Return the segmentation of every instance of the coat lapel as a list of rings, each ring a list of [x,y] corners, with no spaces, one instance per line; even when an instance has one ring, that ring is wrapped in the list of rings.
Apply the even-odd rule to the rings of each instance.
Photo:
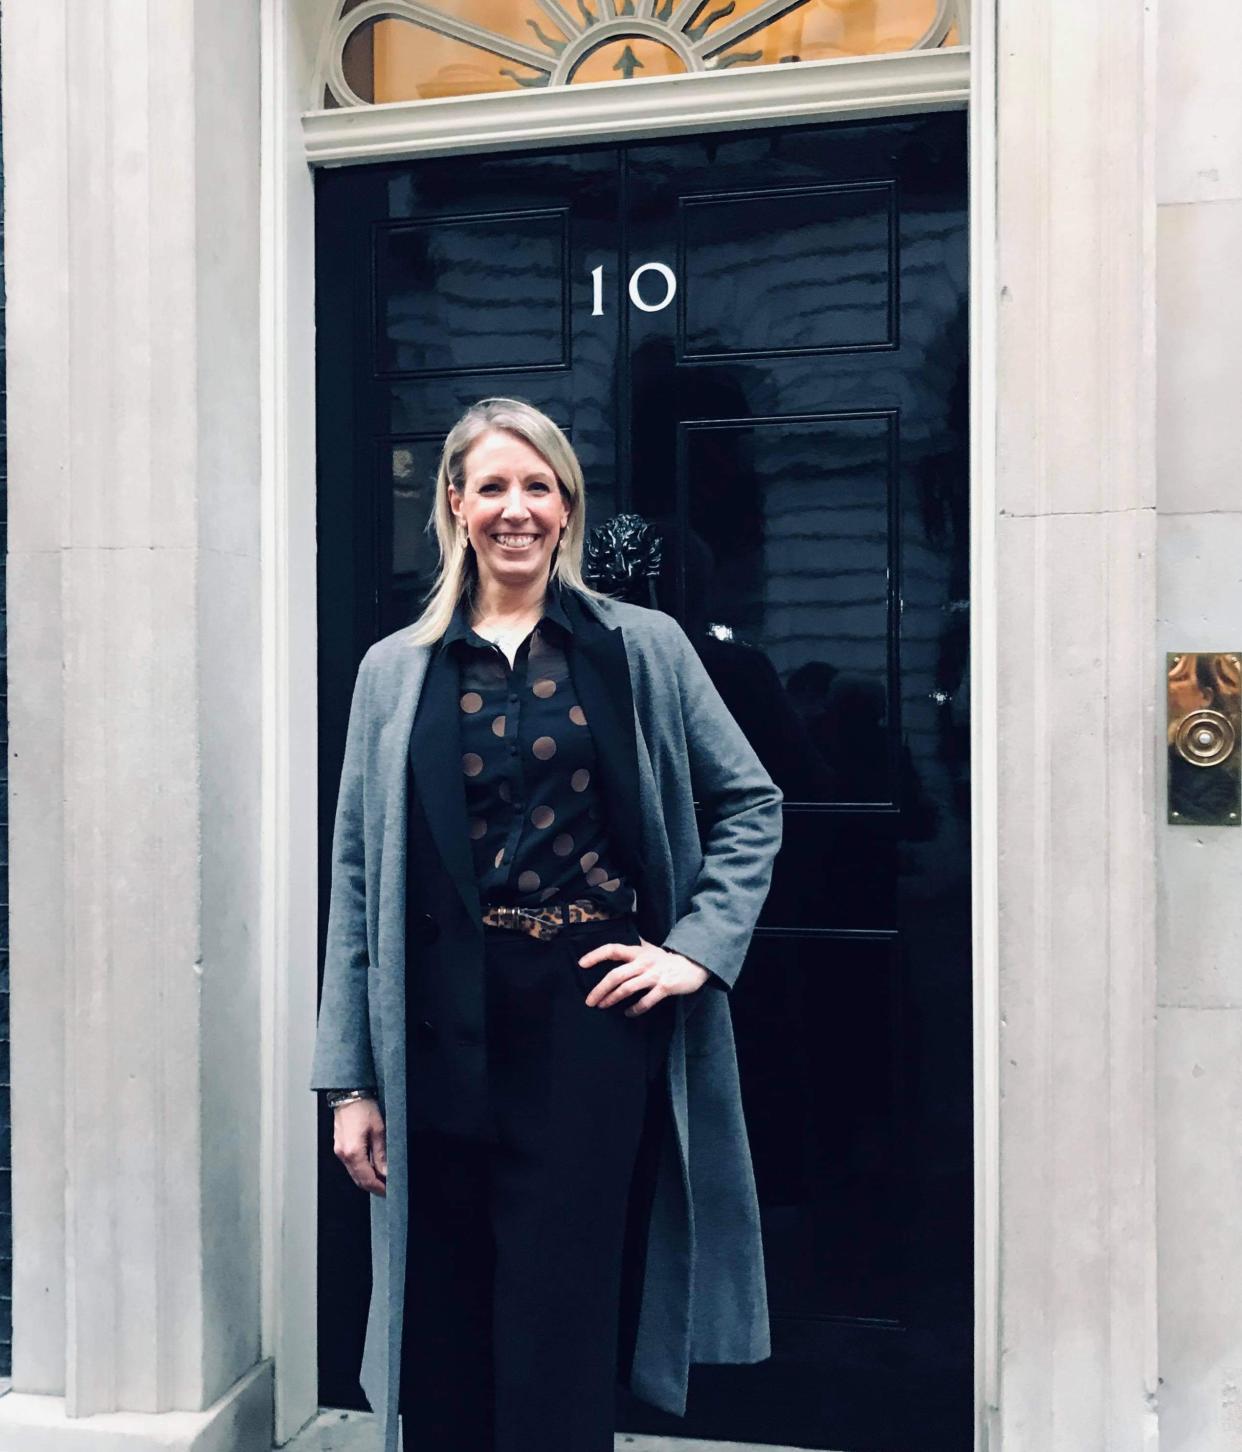
[[[574,687],[592,731],[610,834],[620,858],[634,886],[640,889],[643,869],[635,713],[626,649],[620,628],[605,625],[572,589],[561,592],[564,606],[572,621],[574,633],[570,664]]]
[[[456,664],[448,650],[436,649],[432,653],[409,740],[409,760],[415,788],[431,833],[445,867],[475,923],[480,921],[479,897],[468,834],[468,820],[462,771]]]

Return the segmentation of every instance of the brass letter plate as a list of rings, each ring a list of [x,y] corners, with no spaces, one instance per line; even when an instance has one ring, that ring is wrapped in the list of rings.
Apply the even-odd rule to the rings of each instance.
[[[1202,826],[1239,826],[1242,809],[1242,746],[1239,652],[1167,654],[1168,821],[1172,824]]]

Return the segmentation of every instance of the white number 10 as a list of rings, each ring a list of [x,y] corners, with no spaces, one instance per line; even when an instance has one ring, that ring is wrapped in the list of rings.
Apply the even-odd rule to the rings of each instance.
[[[631,303],[642,311],[650,313],[658,312],[669,306],[676,296],[677,280],[671,268],[661,262],[649,262],[641,265],[632,272],[628,285],[628,293]],[[664,295],[661,300],[654,302],[645,301],[640,292],[640,282],[644,275],[650,271],[656,274],[664,280]],[[592,316],[603,316],[603,275],[604,269],[602,265],[592,268],[593,301]]]

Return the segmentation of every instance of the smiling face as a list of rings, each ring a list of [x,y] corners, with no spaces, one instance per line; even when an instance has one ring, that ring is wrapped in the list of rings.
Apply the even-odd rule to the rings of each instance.
[[[521,588],[546,579],[554,550],[569,519],[569,508],[553,471],[542,455],[523,439],[506,431],[490,430],[474,443],[464,458],[464,490],[449,486],[450,505],[459,524],[464,524],[474,550],[481,584],[494,583],[504,588]]]

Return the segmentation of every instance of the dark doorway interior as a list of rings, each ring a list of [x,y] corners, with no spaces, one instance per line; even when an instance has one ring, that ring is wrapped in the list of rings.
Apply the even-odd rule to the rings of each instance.
[[[625,1398],[618,1424],[628,1430],[859,1452],[956,1452],[971,1445],[971,1002],[968,779],[967,250],[964,115],[940,116],[321,172],[318,187],[321,836],[324,871],[353,672],[368,644],[412,618],[434,562],[425,524],[439,439],[469,401],[494,392],[527,397],[563,424],[584,461],[593,523],[630,508],[661,524],[667,547],[659,603],[685,624],[720,689],[786,795],[785,840],[770,898],[733,1000],[747,1111],[764,1218],[775,1355],[759,1367],[696,1369],[684,1422]],[[368,1284],[366,1205],[332,1160],[325,1122],[320,1197],[321,1400],[360,1406],[356,1376]]]

